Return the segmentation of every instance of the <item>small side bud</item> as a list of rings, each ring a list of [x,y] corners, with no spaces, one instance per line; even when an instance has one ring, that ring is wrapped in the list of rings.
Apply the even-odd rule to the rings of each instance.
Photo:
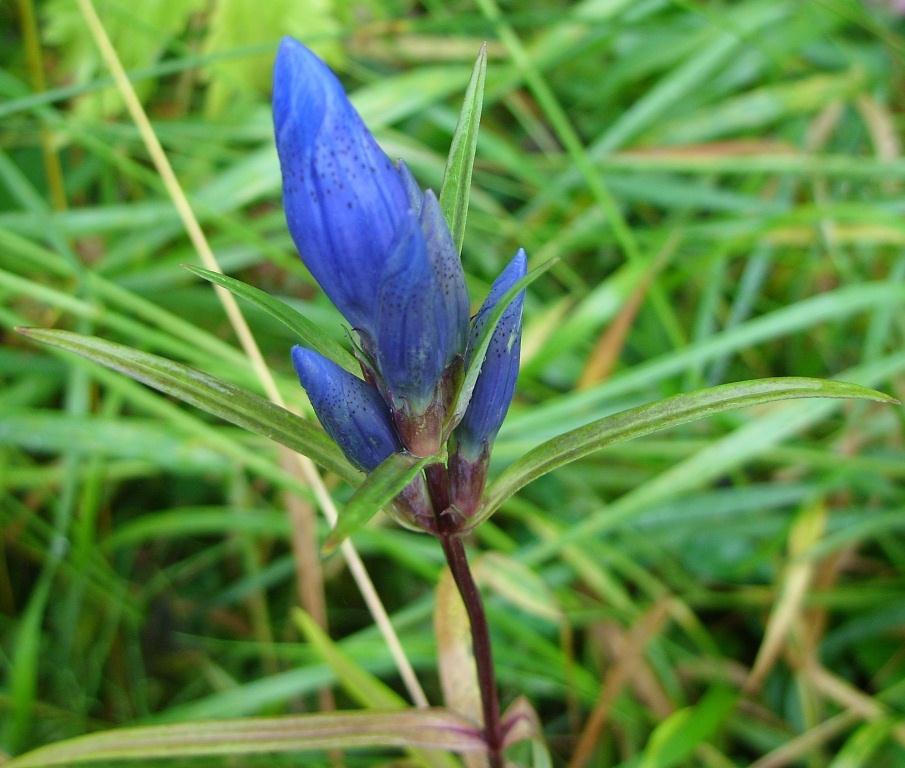
[[[514,393],[519,366],[521,331],[521,320],[524,292],[520,292],[506,309],[494,331],[466,412],[454,433],[455,447],[450,456],[449,466],[452,502],[454,507],[467,518],[477,509],[485,482],[491,446],[502,424]],[[519,250],[494,283],[488,296],[472,323],[469,344],[469,354],[479,338],[493,309],[504,294],[526,274],[527,260],[523,250]]]
[[[372,470],[393,453],[402,449],[387,407],[376,388],[355,376],[315,351],[296,345],[292,350],[292,360],[302,386],[307,393],[320,423],[352,463],[366,471]]]
[[[520,353],[522,307],[524,295],[522,290],[509,305],[496,326],[488,348],[467,409],[455,432],[460,452],[475,460],[485,446],[492,443],[502,424],[512,399],[518,374]],[[472,322],[469,345],[469,355],[480,336],[492,311],[502,296],[526,274],[527,262],[525,253],[521,248],[494,283],[486,300]]]
[[[433,508],[425,479],[423,474],[418,474],[397,497],[387,511],[397,523],[411,530],[433,532],[437,531]]]

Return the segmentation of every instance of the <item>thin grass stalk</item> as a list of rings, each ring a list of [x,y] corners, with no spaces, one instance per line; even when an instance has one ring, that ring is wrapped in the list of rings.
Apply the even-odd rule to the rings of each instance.
[[[78,5],[97,46],[119,89],[120,93],[170,197],[205,268],[223,274],[221,268],[140,102],[91,0],[78,0]],[[340,548],[372,616],[385,640],[411,698],[418,707],[428,707],[428,702],[366,569],[353,545],[347,539]],[[282,407],[286,406],[249,327],[234,297],[224,289],[215,286],[215,291],[240,342],[269,399]],[[312,489],[320,507],[329,524],[334,527],[339,514],[314,464],[306,456],[291,454],[298,463],[302,478]],[[317,562],[316,552],[311,561]]]

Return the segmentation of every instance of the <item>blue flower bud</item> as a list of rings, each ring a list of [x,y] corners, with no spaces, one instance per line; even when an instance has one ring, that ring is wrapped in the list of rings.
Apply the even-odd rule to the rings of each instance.
[[[446,347],[444,351],[447,365],[451,364],[456,356],[464,355],[469,327],[469,314],[470,304],[460,257],[437,199],[431,189],[424,193],[420,216],[420,224],[425,237],[428,257],[436,274],[438,283],[438,302],[437,307],[446,323]]]
[[[274,69],[274,117],[276,140],[283,177],[284,203],[289,229],[306,265],[329,297],[357,331],[365,354],[361,363],[390,408],[404,446],[419,456],[437,452],[455,365],[464,354],[468,330],[468,299],[460,259],[434,193],[423,193],[404,164],[394,166],[384,154],[352,106],[336,77],[310,50],[287,37],[281,44]]]
[[[302,44],[288,37],[282,40],[275,63],[273,105],[275,135],[282,173],[284,206],[290,233],[308,269],[350,324],[367,333],[373,332],[376,320],[376,290],[386,262],[410,207],[409,196],[402,175],[382,151],[345,94],[341,84],[325,64]]]
[[[492,336],[465,415],[455,431],[458,454],[470,461],[477,461],[493,441],[501,426],[513,396],[519,367],[522,307],[524,295],[522,290],[507,307]],[[525,253],[521,248],[494,283],[488,296],[472,322],[469,346],[475,345],[493,308],[505,293],[526,274],[527,262]]]
[[[435,197],[429,192],[424,195],[420,218],[410,211],[400,238],[388,259],[378,287],[378,319],[376,339],[364,345],[376,364],[378,380],[405,446],[416,455],[428,455],[438,450],[447,396],[444,385],[447,369],[462,352],[467,324],[467,297],[462,269]]]
[[[439,290],[437,277],[428,258],[425,239],[416,216],[410,211],[398,242],[387,260],[379,282],[374,288],[378,298],[377,330],[374,349],[379,374],[385,383],[391,407],[407,401],[419,410],[427,406],[446,363],[446,325],[437,306]]]
[[[438,202],[432,191],[428,190],[423,196],[420,216],[410,213],[395,248],[387,260],[379,287],[378,326],[376,340],[376,360],[379,373],[386,384],[391,407],[399,406],[403,401],[416,412],[421,412],[435,400],[439,381],[449,365],[464,352],[468,327],[469,302],[461,263]]]
[[[315,351],[295,345],[292,350],[292,360],[302,386],[306,391],[320,423],[352,463],[366,471],[372,470],[393,453],[402,449],[386,405],[376,388],[355,376]]]

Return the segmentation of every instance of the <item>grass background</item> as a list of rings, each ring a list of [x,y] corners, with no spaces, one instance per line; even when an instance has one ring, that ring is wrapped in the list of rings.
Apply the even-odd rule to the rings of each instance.
[[[520,244],[535,265],[556,254],[562,261],[529,289],[518,396],[494,452],[498,469],[546,437],[626,407],[709,384],[773,375],[837,376],[905,396],[905,162],[901,158],[905,24],[891,3],[844,0],[586,0],[580,3],[297,0],[96,1],[97,8],[225,270],[283,298],[341,340],[341,321],[297,260],[283,222],[268,103],[272,57],[281,34],[299,35],[331,61],[390,156],[404,158],[424,186],[438,187],[464,87],[481,40],[489,43],[487,90],[463,260],[475,301]],[[75,329],[161,354],[254,388],[257,384],[211,289],[179,266],[198,261],[74,2],[22,0],[0,6],[0,685],[0,748],[11,755],[50,741],[118,725],[310,711],[336,672],[289,618],[310,567],[294,556],[285,490],[296,487],[271,446],[119,376],[27,344],[10,329],[21,324]],[[555,762],[607,766],[897,766],[905,764],[905,458],[901,407],[817,402],[743,411],[604,451],[528,486],[476,533],[473,552],[483,552],[486,590],[504,703],[524,693],[538,709]],[[431,615],[442,556],[434,541],[380,524],[355,539],[431,702],[440,703]],[[340,559],[322,563],[331,636],[352,661],[404,694],[391,658]],[[288,365],[291,337],[247,305],[246,315],[291,405],[306,407]],[[329,757],[231,758],[230,765],[330,764]],[[390,754],[348,754],[346,765],[388,765]],[[354,689],[334,687],[339,706],[358,706]],[[351,491],[327,477],[339,504]],[[591,751],[575,753],[583,730]]]

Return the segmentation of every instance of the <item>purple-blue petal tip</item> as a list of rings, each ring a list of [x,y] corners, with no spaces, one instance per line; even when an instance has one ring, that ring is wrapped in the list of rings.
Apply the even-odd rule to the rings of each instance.
[[[274,67],[273,113],[275,137],[283,181],[283,199],[288,228],[304,262],[330,299],[353,326],[371,332],[376,310],[374,288],[409,207],[409,197],[402,176],[380,147],[349,100],[339,80],[315,54],[293,38],[281,40]]]
[[[459,452],[471,462],[486,454],[487,447],[492,443],[502,424],[514,393],[519,368],[521,333],[521,320],[524,291],[520,291],[505,310],[492,336],[466,412],[455,433]],[[492,310],[506,292],[526,275],[527,269],[527,258],[523,248],[519,250],[495,281],[484,303],[472,322],[470,337],[470,346],[477,342]]]

